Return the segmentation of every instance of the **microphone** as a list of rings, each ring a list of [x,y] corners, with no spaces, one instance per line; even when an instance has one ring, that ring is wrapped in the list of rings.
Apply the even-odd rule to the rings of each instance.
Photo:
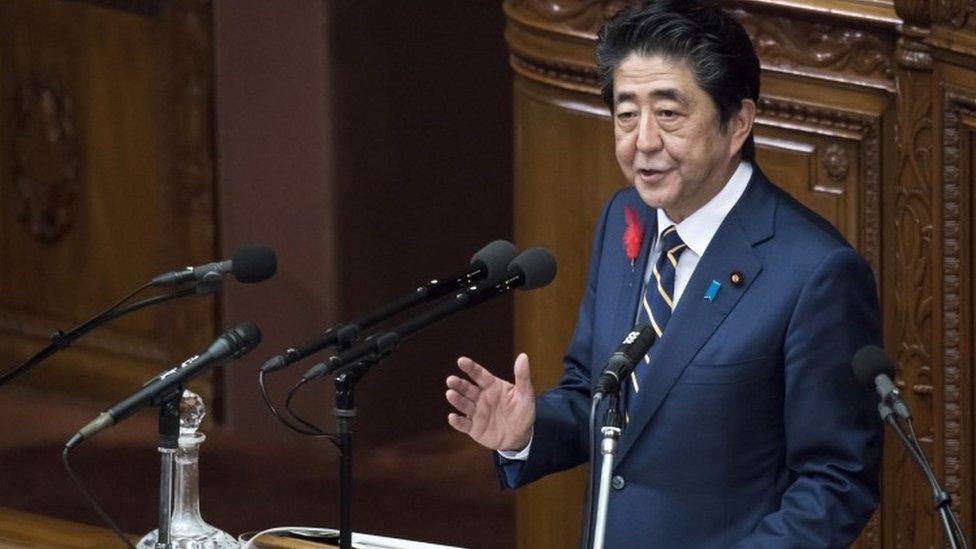
[[[120,422],[150,404],[155,405],[173,396],[175,391],[180,391],[184,382],[204,372],[211,366],[226,359],[237,359],[256,347],[261,342],[261,333],[256,325],[247,322],[238,325],[221,335],[201,354],[190,357],[180,365],[164,372],[146,382],[141,389],[103,412],[95,419],[79,430],[66,444],[66,448],[71,448],[101,431]]]
[[[904,401],[899,390],[892,380],[895,374],[895,366],[880,347],[869,345],[862,348],[856,352],[852,360],[852,365],[855,376],[862,385],[868,386],[873,385],[882,402],[895,411],[899,417],[905,420],[911,420],[910,410]]]
[[[233,254],[231,259],[193,267],[188,266],[183,269],[169,272],[152,279],[151,284],[157,286],[171,286],[193,281],[212,282],[222,279],[224,274],[231,274],[239,281],[243,283],[256,283],[266,280],[275,274],[277,267],[276,254],[271,248],[259,245],[246,245],[237,248]]]
[[[515,288],[530,290],[546,286],[555,278],[557,268],[555,259],[549,251],[540,247],[534,247],[526,250],[513,259],[509,265],[506,277],[492,285],[488,285],[459,292],[452,299],[434,307],[423,314],[401,324],[390,331],[370,336],[358,345],[332,356],[326,362],[315,365],[303,375],[303,383],[322,377],[371,355],[382,357],[396,348],[401,340],[424,328],[458,312],[508,292]]]
[[[642,327],[635,327],[623,340],[615,353],[611,356],[594,389],[593,394],[602,396],[618,392],[623,381],[643,358],[656,340],[656,333],[651,325],[647,324]]]
[[[504,240],[496,240],[484,246],[473,255],[468,268],[444,279],[434,279],[420,286],[414,291],[356,321],[337,327],[330,328],[314,339],[300,346],[287,349],[284,353],[267,360],[261,367],[262,372],[268,373],[280,370],[321,350],[338,344],[345,347],[351,346],[359,337],[362,330],[421,303],[431,301],[458,290],[469,287],[482,280],[487,284],[493,284],[505,276],[510,263],[515,256],[515,246],[509,242]]]

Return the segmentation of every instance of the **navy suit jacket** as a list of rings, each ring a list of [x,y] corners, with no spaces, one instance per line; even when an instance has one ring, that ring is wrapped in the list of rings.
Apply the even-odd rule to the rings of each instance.
[[[614,467],[618,487],[611,491],[606,539],[608,547],[721,548],[844,547],[854,540],[876,508],[882,429],[872,391],[858,385],[851,370],[852,355],[865,344],[880,344],[879,310],[873,273],[865,261],[827,222],[770,183],[757,168],[743,196],[724,220],[696,268],[661,339],[651,348],[651,368],[621,439]],[[574,467],[588,460],[588,423],[591,387],[626,333],[632,328],[650,246],[657,231],[655,210],[645,205],[633,188],[618,191],[605,208],[596,230],[586,286],[574,334],[565,358],[565,372],[556,387],[537,398],[536,422],[528,461],[499,465],[503,484],[516,488],[549,473]],[[622,243],[626,205],[638,212],[646,231],[641,253],[634,266],[625,256]],[[714,280],[722,285],[712,301],[703,298]],[[729,280],[734,271],[744,279],[738,287]]]

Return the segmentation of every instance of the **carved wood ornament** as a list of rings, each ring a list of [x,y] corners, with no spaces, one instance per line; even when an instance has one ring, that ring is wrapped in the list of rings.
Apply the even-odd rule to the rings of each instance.
[[[754,14],[741,9],[737,9],[729,12],[746,30],[753,42],[757,55],[761,60],[764,69],[815,75],[843,81],[849,81],[893,91],[893,46],[886,36],[865,31],[797,20],[789,18]]]
[[[753,41],[764,70],[800,74],[894,91],[894,47],[890,33],[845,28],[787,17],[755,14],[742,9],[729,10],[730,15],[741,23]],[[508,38],[513,70],[531,80],[593,94],[599,93],[599,85],[592,56],[591,46],[603,21],[631,2],[620,0],[507,0],[505,10],[509,18]],[[587,44],[586,48],[579,48],[581,42]]]
[[[881,176],[881,122],[879,118],[782,98],[761,97],[758,103],[757,124],[796,130],[858,142],[862,151],[861,163],[864,167],[863,185],[863,220],[858,248],[867,259],[875,273],[881,272],[880,224]],[[821,163],[829,177],[838,182],[846,178],[850,162],[845,148],[838,143],[831,143],[825,148]]]
[[[971,296],[965,283],[973,273],[965,267],[962,252],[970,242],[962,223],[972,219],[972,211],[968,204],[970,197],[968,188],[964,186],[963,174],[972,177],[972,153],[973,135],[976,131],[976,94],[947,88],[943,94],[942,190],[943,202],[942,212],[943,232],[942,253],[943,303],[943,370],[942,375],[944,448],[944,485],[953,498],[953,511],[964,518],[972,511],[972,501],[965,496],[972,493],[974,478],[970,459],[973,448],[972,433],[964,428],[970,419],[965,416],[966,404],[972,402],[973,394],[967,384],[972,382],[971,372],[967,374],[963,357],[967,351],[964,346],[971,338]]]
[[[976,8],[971,2],[963,0],[938,0],[931,3],[931,8],[930,15],[933,23],[950,26],[956,28],[961,28],[976,29],[976,21],[972,18]]]
[[[849,161],[846,149],[835,143],[829,145],[824,152],[821,162],[824,169],[829,178],[836,182],[842,182],[847,178],[849,171]]]
[[[894,210],[884,230],[893,240],[889,277],[893,284],[883,298],[893,305],[885,335],[887,346],[898,366],[897,383],[906,388],[923,444],[930,452],[937,433],[933,398],[934,378],[933,367],[937,340],[935,324],[937,251],[931,156],[934,140],[932,85],[932,57],[926,40],[930,18],[929,1],[896,1],[897,12],[904,20],[896,52],[897,114],[896,140],[898,159],[895,180],[891,188]],[[927,509],[918,506],[927,496],[915,486],[917,471],[903,453],[895,452],[886,468],[891,480],[883,501],[883,511],[887,514],[886,529],[896,547],[931,543],[933,522],[926,517]]]
[[[604,21],[629,3],[625,0],[508,0],[507,5],[510,14],[518,14],[536,20],[536,22],[552,29],[582,37],[594,39]]]
[[[39,241],[49,243],[57,241],[72,225],[77,211],[76,202],[81,184],[81,159],[71,99],[60,84],[52,79],[38,79],[23,83],[18,92],[13,147],[13,176],[20,219],[26,230]]]

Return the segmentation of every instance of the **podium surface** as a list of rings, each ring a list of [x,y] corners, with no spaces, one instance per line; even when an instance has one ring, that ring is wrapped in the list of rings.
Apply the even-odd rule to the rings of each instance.
[[[41,547],[56,547],[68,549],[89,549],[121,546],[120,542],[113,532],[106,528],[26,512],[0,506],[0,549],[33,549]],[[365,549],[459,549],[453,547],[371,535],[354,533],[353,545]],[[318,549],[339,546],[275,533],[269,533],[260,536],[252,545],[261,549]],[[139,540],[138,536],[128,535],[133,544]]]
[[[108,529],[51,517],[37,515],[0,506],[0,549],[12,549],[46,547],[58,547],[70,549],[81,548],[100,548],[117,546],[122,544],[112,531]],[[139,539],[133,535],[129,537],[135,543]]]

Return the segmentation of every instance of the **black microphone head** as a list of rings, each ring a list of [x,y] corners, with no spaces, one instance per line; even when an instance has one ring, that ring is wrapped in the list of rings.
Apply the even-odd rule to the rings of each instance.
[[[470,263],[474,267],[479,263],[486,268],[488,272],[483,285],[493,285],[503,279],[508,273],[508,266],[516,255],[516,250],[513,244],[505,240],[496,240],[486,245],[475,253],[472,257]]]
[[[237,248],[232,257],[232,274],[239,281],[243,283],[256,283],[267,279],[275,274],[277,267],[276,253],[270,248],[265,246],[245,244]]]
[[[893,379],[895,375],[895,367],[893,362],[889,359],[881,348],[873,345],[869,345],[861,348],[855,354],[852,360],[852,367],[856,378],[862,385],[873,386],[875,378],[880,374],[884,374]]]
[[[525,281],[521,289],[530,290],[546,286],[555,278],[557,269],[555,257],[546,249],[541,247],[533,247],[525,250],[511,261],[508,268],[509,274],[523,274]]]
[[[223,334],[222,338],[225,339],[231,348],[233,357],[238,358],[247,353],[258,345],[262,339],[262,335],[260,330],[255,324],[248,322],[244,322],[232,328]]]

